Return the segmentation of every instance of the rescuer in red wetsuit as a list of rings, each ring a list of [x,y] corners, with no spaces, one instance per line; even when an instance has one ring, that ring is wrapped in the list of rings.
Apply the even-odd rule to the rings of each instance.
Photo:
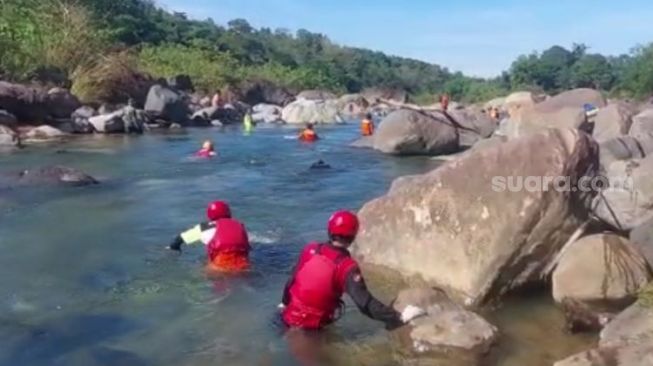
[[[245,226],[237,220],[233,219],[229,205],[222,201],[214,201],[207,208],[207,217],[209,221],[198,225],[178,235],[168,248],[180,252],[182,244],[191,244],[199,242],[203,242],[206,246],[208,262],[207,267],[208,272],[240,272],[246,270],[250,267],[249,258],[250,244]]]
[[[384,305],[369,293],[357,263],[351,256],[348,250],[358,233],[359,223],[355,214],[347,211],[338,211],[328,221],[329,243],[312,243],[304,248],[290,278],[285,287],[281,306],[283,323],[288,327],[315,330],[320,329],[338,320],[343,304],[341,297],[345,292],[352,298],[362,313],[371,318],[385,323],[387,329],[392,330],[424,313],[412,311],[401,315],[391,307]]]

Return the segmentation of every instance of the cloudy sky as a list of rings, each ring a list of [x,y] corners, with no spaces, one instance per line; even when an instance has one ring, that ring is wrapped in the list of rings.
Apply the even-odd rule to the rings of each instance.
[[[158,4],[169,10],[187,13],[190,17],[200,19],[212,18],[221,25],[234,18],[245,18],[255,27],[286,28],[292,31],[303,28],[324,34],[337,43],[383,51],[387,53],[433,62],[471,75],[493,76],[508,68],[516,56],[556,44],[570,47],[574,42],[587,44],[592,52],[619,54],[627,52],[636,45],[653,42],[653,0],[530,0],[412,0],[408,1],[372,0],[156,0]]]

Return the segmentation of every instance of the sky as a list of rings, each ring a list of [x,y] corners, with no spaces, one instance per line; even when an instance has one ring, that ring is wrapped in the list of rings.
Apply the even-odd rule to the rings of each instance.
[[[201,20],[211,18],[221,25],[234,18],[244,18],[256,27],[285,28],[293,32],[303,28],[313,32],[322,33],[338,44],[371,49],[394,55],[413,58],[445,66],[453,71],[461,71],[470,76],[489,77],[499,75],[520,55],[542,50],[556,44],[569,48],[574,43],[584,43],[590,47],[589,51],[612,55],[627,53],[635,46],[653,42],[653,0],[447,0],[374,0],[156,0],[157,4],[169,10],[186,13],[189,17]]]

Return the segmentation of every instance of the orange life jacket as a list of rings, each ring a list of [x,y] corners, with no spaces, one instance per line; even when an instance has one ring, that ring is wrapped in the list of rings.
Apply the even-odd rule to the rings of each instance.
[[[317,140],[318,138],[317,134],[313,130],[309,129],[304,129],[301,134],[300,133],[299,139],[306,142],[313,142]]]
[[[361,132],[362,136],[372,136],[374,132],[374,125],[372,121],[367,119],[364,119],[361,123]]]

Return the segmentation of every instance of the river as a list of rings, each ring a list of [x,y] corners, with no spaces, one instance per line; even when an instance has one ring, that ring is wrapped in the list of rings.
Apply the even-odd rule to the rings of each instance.
[[[38,146],[0,157],[0,170],[55,164],[79,168],[101,180],[102,185],[80,188],[33,188],[0,192],[0,365],[55,365],[78,366],[109,365],[295,365],[289,347],[274,321],[282,287],[301,247],[311,240],[325,240],[324,224],[334,209],[359,209],[365,202],[385,192],[394,178],[402,175],[420,173],[435,167],[438,162],[424,158],[395,158],[347,147],[357,134],[356,126],[318,128],[323,140],[311,146],[293,141],[294,129],[265,127],[246,137],[239,129],[195,129],[175,134],[154,133],[141,136],[105,136],[83,137],[61,144]],[[562,316],[544,295],[510,302],[489,317],[502,331],[502,341],[488,362],[498,365],[547,365],[587,347],[593,338],[564,335]],[[252,272],[244,276],[207,279],[203,272],[204,250],[200,247],[187,247],[181,255],[163,249],[178,232],[204,219],[205,204],[214,199],[228,200],[236,217],[246,222],[254,247]],[[390,347],[382,326],[361,316],[350,303],[346,315],[330,332],[324,346],[334,354],[339,365],[403,365],[410,361]],[[206,137],[215,140],[220,156],[210,161],[195,161],[189,157]],[[371,288],[387,301],[397,288],[371,279]],[[322,171],[309,171],[309,166],[322,158],[334,168]]]

